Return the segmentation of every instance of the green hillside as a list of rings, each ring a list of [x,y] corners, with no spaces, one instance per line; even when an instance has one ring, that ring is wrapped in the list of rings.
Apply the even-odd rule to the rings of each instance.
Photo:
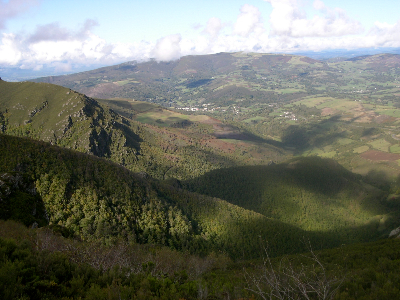
[[[308,158],[297,158],[284,163],[267,166],[239,167],[211,171],[205,175],[182,183],[184,188],[203,194],[224,199],[231,203],[262,214],[267,217],[276,219],[309,231],[335,232],[335,235],[349,242],[366,240],[387,234],[394,226],[393,222],[398,222],[398,212],[393,204],[386,201],[387,194],[376,188],[362,182],[362,177],[348,171],[333,160],[314,157]]]
[[[194,120],[190,130],[179,124],[185,119],[180,119],[178,114],[172,115],[174,126],[165,127],[159,126],[157,122],[140,123],[134,120],[122,116],[106,106],[112,102],[103,101],[104,105],[84,95],[62,87],[50,84],[26,82],[18,83],[11,83],[0,80],[0,116],[1,132],[18,136],[24,136],[48,142],[64,147],[106,158],[136,172],[145,172],[154,178],[165,179],[172,177],[182,179],[197,176],[213,169],[256,162],[260,163],[267,162],[272,159],[279,160],[286,155],[283,151],[269,144],[242,143],[236,150],[235,144],[218,140],[208,129],[214,125],[202,124]],[[159,113],[166,115],[168,111],[151,105],[152,115],[146,117],[151,120],[152,116],[157,116],[153,121],[159,120]],[[133,108],[140,111],[140,104],[135,104]],[[117,111],[123,113],[120,106],[116,106]],[[258,152],[257,157],[252,157],[252,152]],[[221,127],[220,121],[214,126]],[[246,151],[248,155],[241,155]]]
[[[87,153],[102,157],[114,158],[113,148],[126,147],[125,154],[127,160],[135,160],[140,140],[138,136],[134,134],[132,129],[116,114],[106,108],[101,107],[97,102],[81,94],[59,86],[48,84],[39,84],[27,82],[11,83],[0,80],[0,109],[4,120],[2,131],[4,133],[21,136],[28,136],[35,139],[41,140]]]
[[[119,239],[133,242],[165,245],[173,248],[201,254],[216,251],[226,253],[233,258],[245,258],[260,256],[260,239],[269,241],[273,255],[303,251],[305,246],[302,242],[302,237],[308,238],[319,247],[326,247],[339,244],[341,241],[329,235],[304,231],[295,226],[278,221],[221,200],[185,191],[156,181],[150,178],[144,178],[142,174],[135,174],[116,164],[103,159],[50,145],[46,143],[22,138],[0,135],[0,174],[12,174],[26,178],[28,184],[33,185],[43,204],[50,224],[64,227],[70,234],[79,236],[85,240],[100,240],[106,243],[112,243]],[[12,207],[15,197],[11,195],[6,208]],[[12,215],[7,218],[21,219],[16,215]],[[34,199],[28,199],[31,206]]]

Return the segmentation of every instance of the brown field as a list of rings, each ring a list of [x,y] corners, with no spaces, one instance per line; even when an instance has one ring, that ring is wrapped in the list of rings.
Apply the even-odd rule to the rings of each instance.
[[[386,115],[380,115],[376,117],[375,120],[376,123],[390,123],[395,121],[396,119],[396,118]]]
[[[327,108],[323,108],[321,112],[321,116],[334,115],[332,114],[338,113],[338,110],[331,108],[325,107]]]
[[[396,161],[400,159],[400,154],[396,154],[383,152],[374,150],[369,150],[359,155],[362,157],[362,158],[374,161]]]

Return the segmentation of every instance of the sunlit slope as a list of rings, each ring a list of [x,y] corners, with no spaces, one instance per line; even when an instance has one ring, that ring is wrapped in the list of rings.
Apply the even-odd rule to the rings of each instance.
[[[362,183],[360,175],[356,175],[345,169],[333,160],[323,159],[315,157],[298,158],[285,163],[267,166],[241,167],[216,170],[198,178],[183,183],[184,187],[197,192],[226,200],[234,204],[306,230],[327,232],[329,231],[345,238],[346,236],[361,240],[386,233],[391,229],[393,219],[396,215],[391,204],[386,202],[384,193],[378,189]],[[367,225],[371,228],[369,232],[359,229]]]
[[[257,162],[267,162],[271,160],[278,160],[285,155],[284,151],[268,144],[259,145],[258,141],[251,141],[252,136],[243,134],[233,127],[224,125],[221,121],[208,117],[187,118],[183,115],[166,110],[154,105],[150,105],[149,111],[140,111],[146,108],[146,103],[136,103],[132,105],[126,101],[116,101],[102,101],[102,103],[66,88],[50,84],[25,82],[15,83],[0,81],[0,132],[12,135],[29,137],[101,157],[105,157],[133,171],[143,171],[156,178],[165,179],[173,177],[183,179],[201,175],[213,169]],[[221,132],[226,135],[248,139],[251,143],[241,142],[237,144],[220,140],[217,136]],[[110,109],[108,105],[112,106],[116,111]],[[121,112],[124,116],[116,112]]]
[[[113,155],[113,147],[129,145],[133,150],[137,150],[139,139],[123,121],[121,117],[106,108],[102,107],[94,100],[72,90],[55,85],[25,82],[15,83],[0,81],[0,113],[3,120],[2,132],[9,134],[34,138],[99,156],[109,157]]]

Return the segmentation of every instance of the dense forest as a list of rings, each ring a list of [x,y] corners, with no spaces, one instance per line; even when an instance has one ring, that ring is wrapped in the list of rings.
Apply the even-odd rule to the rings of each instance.
[[[265,278],[271,270],[257,260],[249,261],[244,259],[265,257],[264,246],[272,260],[269,267],[279,272],[281,263],[308,280],[323,271],[332,289],[338,287],[332,295],[339,299],[374,299],[397,293],[396,283],[399,279],[397,250],[397,240],[387,239],[367,245],[357,245],[322,251],[317,250],[342,245],[344,241],[319,231],[310,232],[217,199],[183,190],[179,181],[171,181],[167,184],[129,171],[118,165],[103,159],[28,139],[2,135],[0,139],[1,151],[1,176],[2,218],[16,220],[35,228],[29,229],[11,221],[1,223],[1,244],[2,258],[0,270],[3,298],[52,299],[63,297],[70,299],[84,298],[111,299],[115,297],[146,299],[205,299],[210,296],[218,299],[259,297],[258,287],[266,294],[272,291]],[[302,264],[312,267],[312,261],[306,264],[304,256],[293,254],[306,251],[311,244],[324,270],[316,270],[309,267],[303,271]],[[348,180],[354,176],[336,165],[336,172]],[[320,167],[333,163],[319,159],[315,163]],[[364,229],[370,233],[376,225]],[[284,252],[291,255],[279,258]],[[282,282],[287,282],[282,272]],[[381,271],[374,271],[378,264]]]
[[[363,182],[362,177],[350,172],[331,159],[324,159],[315,157],[295,158],[284,163],[274,164],[267,166],[251,166],[214,170],[198,178],[186,181],[181,183],[184,188],[203,194],[224,199],[231,203],[262,214],[267,217],[276,219],[288,224],[297,226],[305,230],[312,231],[332,232],[334,236],[339,237],[347,243],[353,241],[364,241],[373,237],[386,236],[389,230],[398,223],[398,200],[388,201],[386,192]]]
[[[42,142],[2,135],[0,144],[2,155],[0,161],[3,177],[12,178],[4,183],[5,189],[10,190],[3,204],[7,217],[23,221],[27,226],[34,219],[42,222],[46,221],[64,228],[73,236],[78,236],[84,240],[101,240],[108,245],[119,238],[136,243],[147,243],[164,245],[198,254],[205,254],[215,251],[225,253],[233,259],[259,257],[259,238],[270,240],[271,255],[298,252],[305,249],[301,242],[301,237],[307,237],[321,247],[339,245],[342,241],[326,233],[306,231],[299,228],[245,209],[222,200],[190,192],[150,178],[140,173],[133,173],[114,163],[89,155],[61,148]],[[14,193],[25,193],[16,209],[13,203]],[[18,208],[29,208],[33,211],[20,220]],[[31,187],[21,192],[16,186],[15,182]],[[46,216],[40,215],[38,207],[46,207]]]

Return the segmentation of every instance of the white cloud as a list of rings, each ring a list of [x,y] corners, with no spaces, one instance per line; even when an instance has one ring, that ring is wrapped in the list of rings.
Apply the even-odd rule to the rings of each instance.
[[[375,22],[374,27],[370,29],[366,37],[368,42],[369,47],[400,47],[400,19],[397,23],[393,24],[384,23],[380,22]]]
[[[152,52],[153,57],[158,61],[169,61],[179,59],[181,55],[181,49],[179,43],[180,45],[181,39],[182,39],[180,34],[173,34],[175,35],[170,35],[162,38],[158,40]]]
[[[297,2],[296,0],[265,0],[270,3],[273,9],[270,16],[270,23],[273,34],[280,35],[289,35],[292,27],[292,21],[297,18],[301,18],[304,17],[296,6]]]
[[[42,1],[38,0],[9,0],[8,2],[0,1],[0,29],[4,29],[5,28],[5,24],[7,20],[14,18],[23,13],[32,7],[40,3]]]
[[[234,26],[234,33],[243,37],[248,37],[251,33],[256,32],[260,33],[263,31],[263,27],[261,14],[258,8],[248,4],[246,4],[241,7],[239,15]]]
[[[43,69],[43,65],[41,64],[34,66],[32,70],[35,71],[39,71]]]
[[[64,72],[62,73],[70,72],[72,70],[72,66],[71,63],[67,62],[55,62],[51,64],[53,65],[52,66],[56,72]]]
[[[81,28],[76,32],[74,32],[67,28],[63,28],[56,22],[48,24],[42,25],[37,26],[36,31],[28,38],[27,43],[35,43],[45,41],[64,41],[83,40],[87,38],[91,34],[91,30],[93,27],[98,25],[97,21],[91,19],[87,19]]]
[[[184,55],[192,55],[239,51],[252,52],[288,52],[312,50],[317,51],[327,49],[347,49],[367,47],[400,47],[400,21],[394,24],[376,22],[374,27],[364,34],[353,35],[360,32],[362,28],[359,22],[350,19],[342,9],[327,7],[322,0],[314,0],[311,4],[317,14],[308,17],[299,2],[306,3],[302,0],[266,0],[272,7],[272,12],[269,17],[270,32],[265,30],[262,13],[259,8],[246,4],[241,7],[236,21],[230,26],[217,17],[209,19],[207,23],[196,26],[198,30],[199,35],[192,38],[186,38],[180,34],[169,35],[161,38],[155,42],[147,41],[141,41],[134,43],[110,43],[91,32],[97,22],[89,19],[76,30],[63,27],[56,23],[47,24],[39,26],[31,33],[26,35],[9,33],[3,33],[0,42],[0,67],[15,66],[26,69],[43,70],[50,67],[59,71],[67,72],[73,70],[78,66],[103,65],[115,64],[132,60],[144,61],[153,58],[159,61],[166,61],[175,60]],[[33,3],[36,1],[26,1],[18,0],[25,3]]]
[[[326,8],[325,3],[324,5],[323,1],[319,0],[315,0],[313,3],[313,7],[317,10],[325,10]]]
[[[19,63],[22,57],[22,53],[19,48],[18,45],[17,39],[15,35],[11,33],[7,34],[8,33],[3,33],[3,35],[0,46],[0,64],[9,65],[15,65]]]
[[[314,8],[320,11],[322,16],[316,15],[312,18],[308,19],[305,13],[301,8],[297,0],[264,0],[270,3],[273,9],[270,18],[270,23],[272,30],[272,34],[279,35],[284,35],[297,38],[302,37],[325,37],[342,36],[361,33],[363,29],[360,23],[355,20],[351,20],[343,10],[337,8],[333,9],[328,8],[321,0],[315,0],[313,4]]]
[[[209,35],[211,39],[215,39],[219,34],[221,30],[224,26],[219,18],[214,17],[209,19],[203,32]]]

